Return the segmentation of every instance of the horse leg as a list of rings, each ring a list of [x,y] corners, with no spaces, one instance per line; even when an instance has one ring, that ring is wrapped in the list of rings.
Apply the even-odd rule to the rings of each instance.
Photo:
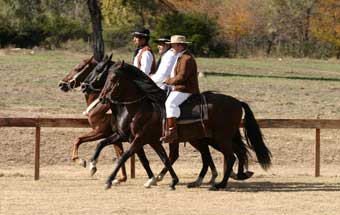
[[[109,145],[115,144],[122,145],[121,143],[122,139],[118,133],[114,133],[114,134],[102,140],[97,144],[95,152],[91,158],[90,161],[90,172],[92,177],[96,172],[97,170],[96,165],[98,161],[98,158],[103,148],[104,148]]]
[[[209,165],[209,164],[213,163],[213,161],[207,143],[201,140],[202,141],[191,141],[190,144],[196,149],[200,152],[203,165],[198,177],[195,181],[188,184],[187,187],[190,188],[199,187],[202,183],[205,175],[206,175]],[[214,164],[213,165],[214,167]]]
[[[226,140],[222,140],[224,141],[215,141],[221,146],[219,147],[224,157],[227,161],[227,167],[222,180],[220,183],[212,185],[211,190],[217,190],[223,188],[225,188],[227,185],[228,180],[232,171],[232,169],[236,159],[233,153],[232,143],[231,139],[230,141]]]
[[[172,177],[172,181],[170,185],[169,186],[171,190],[175,190],[175,186],[179,181],[179,180],[176,174],[171,165],[171,163],[168,157],[164,148],[161,143],[157,141],[157,143],[149,143],[150,145],[156,152],[161,159],[165,166],[169,171]]]
[[[144,183],[144,187],[147,188],[149,188],[153,185],[157,185],[157,181],[150,167],[149,162],[145,154],[143,147],[137,153],[138,157],[147,173],[149,179],[148,181]]]
[[[179,144],[178,142],[174,142],[169,144],[169,158],[171,165],[176,162],[179,156]],[[165,166],[157,176],[157,181],[162,181],[164,177],[168,170]]]
[[[120,141],[121,142],[114,143],[113,146],[115,150],[116,154],[117,157],[119,158],[123,153],[124,152],[122,142]],[[127,180],[127,176],[125,164],[124,163],[121,167],[121,173],[122,175],[118,178],[117,182],[119,183],[121,182],[125,182]]]
[[[78,137],[76,141],[73,145],[72,159],[75,163],[76,162],[85,168],[86,166],[86,161],[83,159],[79,158],[78,151],[80,145],[85,142],[93,141],[104,138],[106,136],[102,133],[98,133],[96,130],[92,130],[92,131],[80,137]]]
[[[125,151],[119,159],[113,171],[106,181],[106,184],[105,189],[110,189],[112,186],[112,182],[115,178],[121,166],[125,163],[128,158],[141,149],[143,145],[142,144],[140,140],[139,136],[136,136],[127,151]]]
[[[250,171],[248,171],[248,152],[246,146],[246,145],[242,139],[241,136],[240,132],[238,131],[234,137],[233,140],[233,149],[237,157],[238,161],[238,171],[236,175],[233,171],[230,177],[234,179],[235,180],[245,180],[251,177],[254,173]],[[247,170],[245,171],[244,172],[244,167]]]

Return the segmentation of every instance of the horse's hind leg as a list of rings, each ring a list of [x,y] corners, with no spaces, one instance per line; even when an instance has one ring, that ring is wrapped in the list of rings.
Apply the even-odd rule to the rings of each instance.
[[[154,143],[149,143],[150,145],[156,152],[159,156],[171,175],[172,177],[172,182],[169,186],[171,190],[175,190],[175,186],[178,182],[179,180],[175,172],[172,167],[168,157],[164,148],[161,144],[160,142]]]
[[[209,166],[211,167],[212,171],[213,178],[212,179],[214,182],[215,178],[214,178],[216,174],[217,177],[217,172],[212,158],[210,152],[209,147],[207,142],[203,140],[199,140],[201,141],[191,141],[190,144],[201,153],[202,163],[203,165],[198,177],[194,182],[188,184],[187,187],[190,188],[198,187],[202,184],[204,177],[206,174]]]
[[[177,142],[173,142],[175,143],[169,143],[169,158],[171,165],[176,162],[179,156],[179,143]],[[157,176],[157,181],[161,181],[167,172],[168,170],[165,166]]]
[[[223,178],[221,182],[217,184],[214,184],[211,189],[213,190],[217,190],[223,188],[225,188],[227,185],[228,180],[232,171],[232,169],[236,159],[233,153],[232,142],[231,140],[222,140],[224,139],[220,140],[221,141],[216,140],[216,143],[220,145],[220,150],[224,156],[227,162],[227,167]]]
[[[235,180],[245,180],[251,177],[254,173],[250,171],[248,171],[248,152],[246,146],[246,145],[242,139],[241,136],[240,132],[238,131],[234,137],[233,140],[233,149],[237,157],[238,161],[238,170],[237,174],[233,173],[233,171],[230,177],[234,179]],[[246,171],[243,170],[246,169]]]

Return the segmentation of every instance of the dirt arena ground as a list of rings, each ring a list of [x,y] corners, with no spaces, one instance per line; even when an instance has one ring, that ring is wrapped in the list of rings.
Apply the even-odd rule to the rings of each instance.
[[[335,130],[322,132],[322,140],[327,147],[322,147],[321,177],[314,178],[313,147],[314,140],[313,132],[308,130],[294,131],[280,129],[276,130],[264,129],[264,135],[273,154],[273,167],[265,173],[252,158],[250,169],[255,172],[253,178],[242,182],[231,180],[226,190],[214,192],[208,190],[209,185],[204,185],[198,189],[187,189],[186,184],[194,180],[201,166],[201,162],[197,152],[191,146],[182,144],[180,150],[180,158],[174,166],[177,173],[180,178],[180,183],[175,191],[168,191],[169,176],[150,189],[145,189],[142,184],[148,179],[138,160],[136,164],[136,179],[129,178],[127,182],[106,191],[104,189],[105,180],[112,170],[112,147],[105,149],[98,165],[98,172],[94,177],[90,177],[88,170],[76,165],[69,160],[70,148],[70,140],[83,133],[86,129],[42,129],[41,164],[40,181],[33,181],[33,151],[34,129],[0,128],[0,132],[5,139],[1,145],[0,178],[0,215],[19,214],[142,214],[261,214],[265,215],[274,214],[317,214],[338,215],[340,210],[340,178],[338,145],[339,135],[334,135]],[[146,147],[146,151],[153,170],[156,174],[163,167],[153,151]],[[80,156],[89,159],[96,143],[89,143],[82,146],[80,152]],[[213,150],[213,156],[220,174],[222,170],[222,156]],[[281,143],[287,140],[285,147],[280,147],[277,141]],[[206,181],[210,178],[209,172]]]

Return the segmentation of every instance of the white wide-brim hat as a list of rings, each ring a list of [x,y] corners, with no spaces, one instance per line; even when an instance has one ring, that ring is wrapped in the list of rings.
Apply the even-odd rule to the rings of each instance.
[[[189,44],[192,42],[186,41],[186,37],[181,35],[174,35],[172,36],[171,37],[170,42],[165,42],[168,44]]]

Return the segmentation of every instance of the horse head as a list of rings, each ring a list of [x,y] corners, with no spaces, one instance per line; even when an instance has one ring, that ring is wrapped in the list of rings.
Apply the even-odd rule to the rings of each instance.
[[[65,92],[66,92],[75,88],[79,87],[80,85],[84,80],[87,76],[97,64],[97,62],[94,58],[93,55],[92,57],[84,59],[82,62],[73,67],[69,73],[60,81],[58,85],[61,90]]]
[[[82,91],[82,92],[86,94],[90,94],[94,92],[100,92],[101,89],[104,85],[107,75],[107,70],[111,67],[114,62],[111,61],[112,57],[112,53],[110,56],[106,55],[102,61],[97,64],[95,68],[94,68],[86,78],[81,85]]]

